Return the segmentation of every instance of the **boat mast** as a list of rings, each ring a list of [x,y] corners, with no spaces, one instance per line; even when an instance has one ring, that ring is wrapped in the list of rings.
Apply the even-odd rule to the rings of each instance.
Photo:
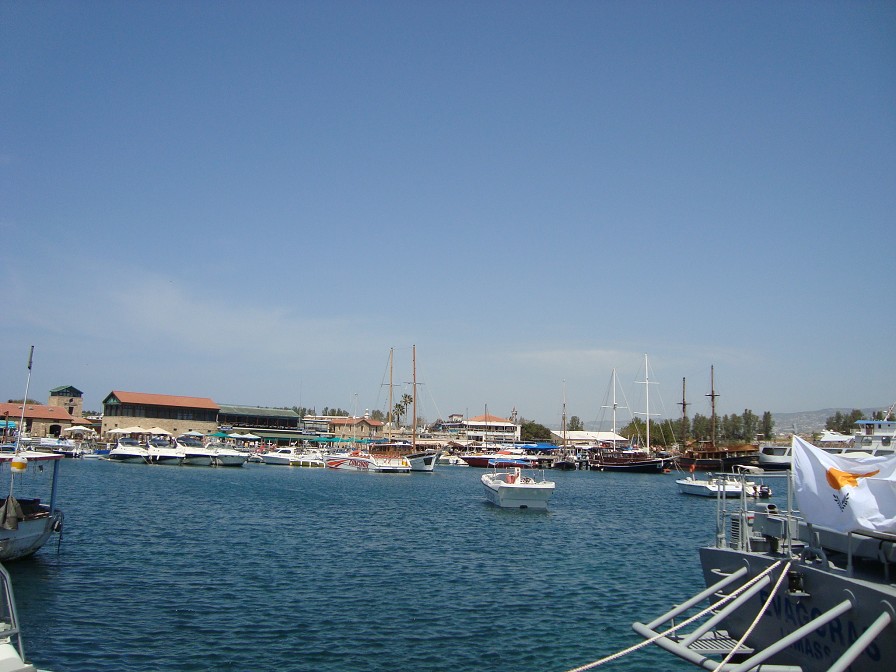
[[[682,407],[681,430],[681,436],[682,446],[686,445],[686,440],[687,406],[689,405],[686,400],[686,380],[683,376],[682,381],[682,401],[678,404]]]
[[[390,348],[389,363],[389,403],[387,416],[388,438],[391,443],[392,430],[393,392],[393,358],[394,348]]]
[[[561,422],[562,440],[563,452],[565,453],[567,445],[567,427],[566,404],[566,383],[564,379],[563,384],[563,396],[562,415]]]
[[[645,395],[646,409],[645,413],[646,431],[646,446],[648,453],[650,450],[650,423],[649,400],[649,370],[647,356],[645,353]]]
[[[416,371],[416,354],[415,345],[412,345],[412,362],[413,374],[412,378],[413,400],[412,407],[413,411],[412,430],[412,448],[415,453],[416,451],[417,421],[417,394]]]
[[[716,420],[715,399],[719,396],[714,389],[714,365],[711,365],[711,393],[705,395],[711,399],[711,448],[715,450],[716,444]]]
[[[18,454],[20,450],[20,445],[22,433],[24,429],[24,425],[25,405],[26,407],[29,392],[32,369],[34,345],[31,345],[30,349],[27,367],[28,371],[26,382],[25,395],[22,401],[22,408],[19,427],[18,426],[16,437],[15,453]]]

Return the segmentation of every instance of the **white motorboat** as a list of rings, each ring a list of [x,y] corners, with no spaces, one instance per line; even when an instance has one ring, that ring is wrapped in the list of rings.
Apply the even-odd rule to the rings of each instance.
[[[283,447],[276,450],[261,454],[261,458],[264,464],[289,466],[297,454],[293,447]]]
[[[188,435],[183,435],[176,438],[178,448],[183,454],[182,464],[190,466],[212,466],[214,462],[214,451],[205,446],[199,437]]]
[[[492,503],[502,508],[537,509],[547,509],[547,503],[555,488],[554,482],[523,475],[519,467],[515,467],[511,470],[502,472],[495,471],[483,474],[480,480],[484,487],[487,499]]]
[[[325,457],[322,451],[315,449],[308,449],[296,452],[290,462],[290,466],[308,468],[322,468],[326,467]]]
[[[126,463],[149,463],[149,451],[139,442],[135,438],[127,436],[122,436],[118,440],[115,448],[110,451],[107,458],[111,461]]]
[[[164,465],[172,465],[177,466],[181,464],[184,459],[184,453],[178,446],[176,442],[172,444],[168,438],[160,437],[153,437],[147,443],[148,461],[153,464]]]
[[[229,467],[240,467],[244,465],[249,457],[248,453],[240,451],[227,444],[220,442],[211,442],[206,447],[213,452],[213,462],[214,466]]]
[[[738,497],[742,494],[744,489],[741,481],[734,474],[725,474],[719,475],[707,473],[705,478],[698,478],[692,474],[682,479],[676,480],[680,493],[684,494],[708,497],[724,496],[729,498]]]

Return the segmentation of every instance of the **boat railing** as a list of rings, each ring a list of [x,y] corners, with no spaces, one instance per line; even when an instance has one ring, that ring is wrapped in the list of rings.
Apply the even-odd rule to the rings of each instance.
[[[24,649],[10,577],[5,567],[0,564],[0,637],[7,638],[17,651],[21,659],[25,661]]]

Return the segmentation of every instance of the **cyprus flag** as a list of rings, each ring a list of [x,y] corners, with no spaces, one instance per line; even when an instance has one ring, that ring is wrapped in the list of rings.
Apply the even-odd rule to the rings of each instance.
[[[857,457],[829,454],[794,435],[792,446],[793,471],[797,504],[809,523],[845,532],[861,530],[896,534],[896,456]]]

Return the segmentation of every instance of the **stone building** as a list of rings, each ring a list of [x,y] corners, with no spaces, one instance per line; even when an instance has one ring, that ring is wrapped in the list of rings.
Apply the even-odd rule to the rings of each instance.
[[[120,391],[111,391],[103,401],[103,414],[101,434],[104,440],[114,440],[115,434],[109,434],[112,430],[136,427],[146,430],[158,427],[178,436],[189,431],[198,431],[205,434],[216,431],[219,405],[209,398],[203,398]]]
[[[61,437],[63,430],[72,426],[74,418],[64,407],[38,404],[26,404],[24,410],[24,433],[33,438]],[[23,405],[19,403],[0,403],[0,419],[10,426],[18,428],[23,412]]]
[[[83,417],[83,392],[70,385],[58,387],[50,390],[48,404],[50,406],[55,406],[65,408],[70,415],[75,418]]]

